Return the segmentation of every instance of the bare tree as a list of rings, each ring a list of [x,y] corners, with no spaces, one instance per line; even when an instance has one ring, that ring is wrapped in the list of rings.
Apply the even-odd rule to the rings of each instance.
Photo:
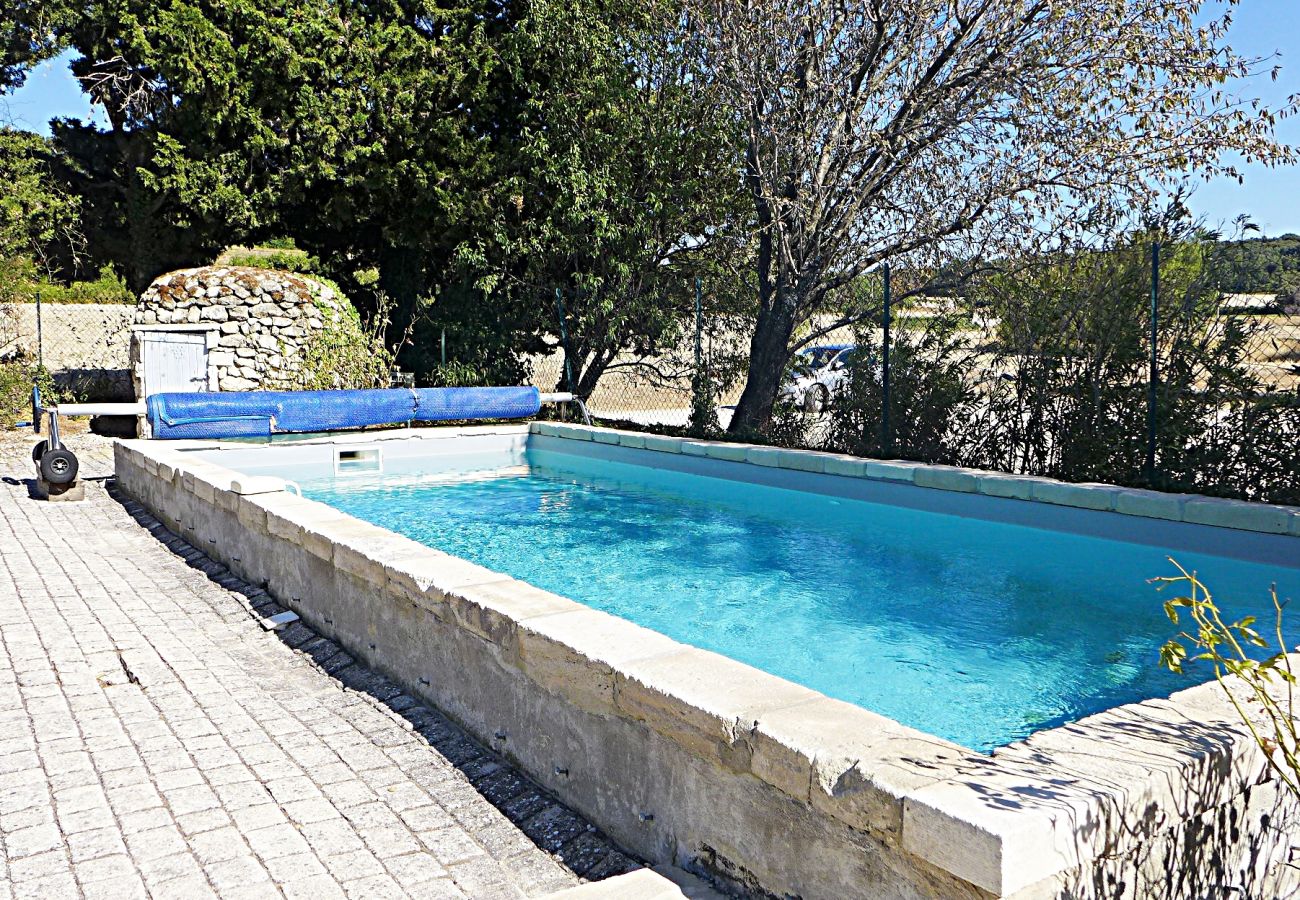
[[[1181,179],[1236,173],[1224,154],[1236,150],[1246,161],[1291,162],[1292,152],[1272,139],[1273,123],[1297,106],[1271,112],[1232,94],[1232,81],[1261,72],[1266,61],[1236,55],[1225,42],[1233,0],[1221,18],[1198,25],[1203,0],[684,0],[701,76],[716,81],[745,135],[744,181],[757,215],[759,308],[746,386],[732,421],[732,432],[763,426],[769,418],[796,329],[829,306],[858,278],[882,261],[903,260],[915,268],[1015,247],[1026,250],[1059,234],[1097,232]],[[846,322],[865,311],[840,308]]]

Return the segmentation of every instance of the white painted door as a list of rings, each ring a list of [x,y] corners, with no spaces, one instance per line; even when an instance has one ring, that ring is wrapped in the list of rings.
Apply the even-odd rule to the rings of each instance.
[[[204,332],[158,332],[140,332],[142,343],[143,380],[146,396],[166,392],[192,392],[208,390],[207,364],[207,338]]]

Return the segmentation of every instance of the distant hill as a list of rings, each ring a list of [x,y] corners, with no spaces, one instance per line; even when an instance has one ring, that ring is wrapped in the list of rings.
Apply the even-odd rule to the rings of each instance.
[[[1229,294],[1283,293],[1290,294],[1300,289],[1300,235],[1289,234],[1274,238],[1260,238],[1219,242],[1213,253],[1213,264],[1220,279],[1220,289]]]

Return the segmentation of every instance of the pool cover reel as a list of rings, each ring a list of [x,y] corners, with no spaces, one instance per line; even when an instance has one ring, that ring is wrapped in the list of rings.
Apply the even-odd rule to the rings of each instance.
[[[454,420],[523,418],[537,414],[542,398],[536,387],[466,387],[444,388],[349,390],[162,393],[147,397],[147,414],[154,439],[268,437],[275,433],[327,431],[357,427]]]

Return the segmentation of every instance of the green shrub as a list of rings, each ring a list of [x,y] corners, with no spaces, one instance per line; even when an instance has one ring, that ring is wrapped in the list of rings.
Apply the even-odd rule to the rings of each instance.
[[[234,251],[223,254],[219,261],[221,265],[268,269],[306,275],[317,276],[323,270],[319,259],[302,251],[290,248],[267,250],[254,248],[248,250]]]
[[[27,286],[27,299],[34,302],[38,290],[42,302],[62,304],[119,304],[128,305],[136,303],[136,298],[124,281],[111,267],[106,266],[101,269],[97,278],[92,281],[79,281],[64,285],[47,282],[40,282]]]
[[[369,324],[363,323],[359,314],[343,294],[331,282],[330,287],[334,289],[337,309],[316,298],[324,319],[324,327],[310,334],[302,346],[294,369],[267,386],[293,390],[313,390],[383,388],[391,386],[395,355],[383,342],[388,319],[386,307],[382,306],[379,312]]]
[[[977,396],[970,379],[972,357],[967,336],[961,331],[961,315],[929,318],[924,329],[900,331],[891,343],[889,436],[884,434],[882,349],[873,329],[859,329],[853,363],[849,364],[847,386],[831,401],[829,443],[838,450],[864,456],[898,456],[930,462],[951,463],[959,453],[950,440],[956,423],[974,416]]]
[[[1279,600],[1275,585],[1270,592],[1273,613],[1269,637],[1264,637],[1256,628],[1257,616],[1226,622],[1208,589],[1196,574],[1170,559],[1180,575],[1152,579],[1162,587],[1185,586],[1186,593],[1164,602],[1165,613],[1175,625],[1180,624],[1180,609],[1190,617],[1192,627],[1164,644],[1160,652],[1161,665],[1175,673],[1182,674],[1189,663],[1208,663],[1219,686],[1265,756],[1271,768],[1291,795],[1300,799],[1300,723],[1295,702],[1296,676],[1283,629],[1284,602]]]
[[[1151,473],[1146,464],[1151,321],[1149,235],[1140,235],[1105,253],[1082,253],[1038,260],[1022,270],[983,278],[962,301],[980,314],[973,319],[962,312],[925,319],[899,318],[891,355],[891,442],[881,445],[882,390],[877,366],[860,367],[830,407],[828,443],[835,449],[867,456],[882,454],[1075,481],[1095,481],[1284,503],[1300,503],[1300,396],[1292,389],[1270,391],[1258,365],[1262,345],[1273,346],[1271,359],[1284,358],[1275,330],[1259,317],[1220,314],[1221,297],[1207,264],[1207,242],[1193,235],[1163,245],[1159,310],[1156,467]],[[876,328],[861,330],[857,341],[872,355],[879,354]]]

